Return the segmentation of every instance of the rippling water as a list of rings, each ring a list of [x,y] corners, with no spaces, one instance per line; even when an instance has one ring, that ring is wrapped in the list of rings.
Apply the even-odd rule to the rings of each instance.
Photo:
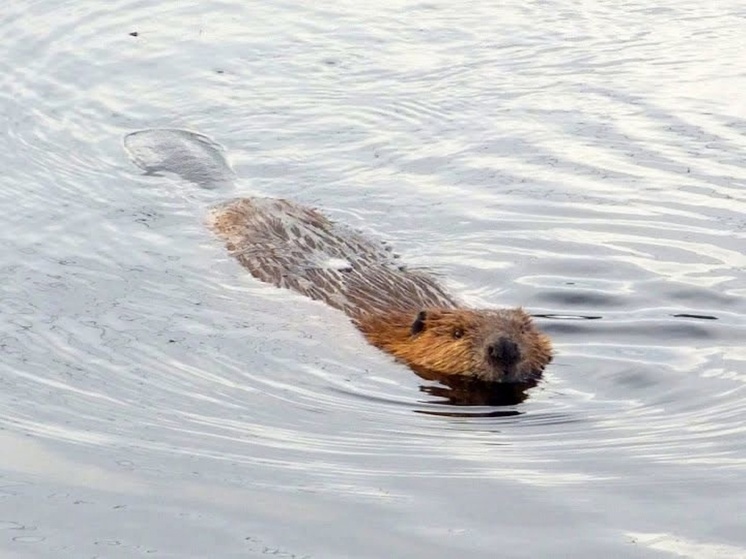
[[[2,254],[3,296],[0,302],[0,555],[11,557],[497,557],[745,557],[744,504],[746,500],[746,154],[746,12],[740,2],[535,2],[531,3],[339,2],[323,6],[285,2],[44,1],[13,2],[3,8],[0,71]],[[432,267],[469,305],[525,305],[554,338],[558,357],[524,402],[506,406],[457,406],[447,388],[424,381],[366,344],[340,313],[297,295],[258,283],[240,269],[202,227],[205,207],[235,192],[200,190],[172,179],[140,175],[121,149],[126,132],[161,126],[198,130],[225,146],[238,179],[238,193],[261,193],[322,207],[329,215],[393,244],[408,264]]]

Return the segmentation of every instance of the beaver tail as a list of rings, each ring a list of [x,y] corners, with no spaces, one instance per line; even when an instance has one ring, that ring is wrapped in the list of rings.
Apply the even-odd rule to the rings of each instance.
[[[147,129],[130,133],[124,137],[124,147],[131,160],[148,174],[155,174],[161,172],[174,173],[182,179],[206,189],[232,189],[235,179],[235,174],[225,157],[223,148],[206,136],[185,129]]]

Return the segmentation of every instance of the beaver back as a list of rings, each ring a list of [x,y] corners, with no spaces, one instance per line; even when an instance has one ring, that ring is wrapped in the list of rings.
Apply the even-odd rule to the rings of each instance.
[[[233,199],[212,208],[208,218],[208,225],[224,241],[229,252],[257,279],[277,286],[291,289],[341,310],[354,319],[371,313],[384,314],[394,311],[416,312],[427,307],[455,307],[455,302],[431,276],[403,267],[382,244],[370,240],[350,229],[332,221],[316,210],[282,199],[253,197]]]

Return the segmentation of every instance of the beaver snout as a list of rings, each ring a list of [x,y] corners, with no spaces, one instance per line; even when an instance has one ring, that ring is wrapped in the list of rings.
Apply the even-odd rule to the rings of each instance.
[[[487,346],[487,356],[489,361],[493,364],[508,367],[515,365],[521,358],[521,353],[518,345],[513,341],[505,337],[501,337],[495,342]]]

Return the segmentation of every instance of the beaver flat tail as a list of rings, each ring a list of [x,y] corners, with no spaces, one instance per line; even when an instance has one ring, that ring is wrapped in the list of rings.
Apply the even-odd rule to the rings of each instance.
[[[190,131],[178,129],[147,129],[126,134],[123,141],[125,150],[134,164],[150,174],[165,172],[174,174],[187,181],[206,189],[228,189],[234,187],[235,175],[226,158],[222,147],[206,136]]]

